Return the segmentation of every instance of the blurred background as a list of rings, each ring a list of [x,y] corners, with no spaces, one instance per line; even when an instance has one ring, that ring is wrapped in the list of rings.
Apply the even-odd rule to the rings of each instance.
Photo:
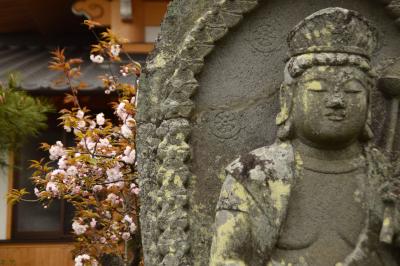
[[[73,265],[71,252],[72,247],[71,222],[73,215],[73,208],[64,201],[55,202],[45,210],[37,203],[21,203],[12,207],[6,203],[5,195],[13,188],[27,187],[30,192],[34,189],[29,180],[31,173],[29,160],[49,156],[38,150],[39,144],[43,142],[53,143],[57,140],[62,140],[65,145],[71,145],[73,138],[58,126],[57,111],[63,107],[63,97],[69,87],[55,85],[53,81],[58,74],[47,69],[51,56],[50,52],[59,47],[65,47],[67,57],[81,57],[85,62],[82,66],[82,78],[89,87],[80,93],[81,102],[96,113],[103,112],[110,118],[112,112],[108,103],[110,99],[105,96],[102,84],[98,77],[110,70],[119,71],[119,64],[94,64],[89,61],[90,45],[97,42],[95,35],[82,23],[87,18],[105,25],[103,29],[96,29],[98,33],[105,29],[109,28],[128,41],[123,47],[132,59],[144,63],[146,57],[152,50],[160,28],[160,24],[166,11],[169,0],[0,0],[0,81],[5,85],[11,72],[17,77],[17,88],[37,97],[44,98],[53,104],[56,111],[48,116],[48,128],[40,133],[37,137],[25,140],[24,145],[17,149],[11,149],[3,156],[8,164],[0,168],[0,265],[37,266],[56,266]],[[122,56],[122,61],[128,60],[127,56]]]

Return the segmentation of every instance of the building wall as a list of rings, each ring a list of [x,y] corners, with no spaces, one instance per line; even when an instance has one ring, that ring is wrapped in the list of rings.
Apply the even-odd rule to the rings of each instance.
[[[7,205],[6,195],[9,189],[10,176],[11,172],[9,166],[1,166],[0,169],[0,266],[70,266],[74,265],[71,251],[73,248],[73,243],[14,243],[5,241],[1,242],[1,240],[8,240],[10,237],[9,223],[11,214]],[[1,159],[8,158],[12,158],[12,156],[6,152],[0,153]]]
[[[8,183],[8,170],[6,166],[0,166],[0,240],[4,240],[7,239],[7,203],[6,198],[5,198],[8,191],[9,184]],[[0,153],[0,160],[4,160],[7,156],[7,152],[4,152]]]
[[[5,266],[70,266],[74,265],[71,252],[73,248],[73,243],[64,244],[50,243],[40,244],[20,244],[0,243],[0,265]]]

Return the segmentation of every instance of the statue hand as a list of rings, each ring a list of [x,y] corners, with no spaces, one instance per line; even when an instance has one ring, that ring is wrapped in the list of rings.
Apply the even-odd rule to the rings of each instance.
[[[400,177],[395,177],[388,180],[381,186],[380,190],[382,197],[383,201],[387,203],[395,203],[400,202]]]
[[[380,241],[384,243],[391,244],[397,244],[399,228],[398,224],[399,218],[399,213],[398,208],[400,205],[400,177],[396,177],[388,180],[384,183],[380,189],[381,194],[383,202],[385,203],[385,207],[382,219],[383,221],[382,228],[380,234]]]

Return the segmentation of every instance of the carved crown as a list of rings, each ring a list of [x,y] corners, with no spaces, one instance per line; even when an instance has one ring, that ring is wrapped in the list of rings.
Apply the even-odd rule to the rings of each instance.
[[[287,39],[290,57],[308,53],[319,53],[323,52],[334,53],[344,53],[360,55],[369,59],[376,48],[377,44],[377,31],[366,19],[357,12],[337,7],[323,9],[312,14],[295,26],[289,34]]]

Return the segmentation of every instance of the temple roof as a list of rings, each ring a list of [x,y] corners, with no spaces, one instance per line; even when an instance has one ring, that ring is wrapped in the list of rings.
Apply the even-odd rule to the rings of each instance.
[[[54,50],[58,46],[25,44],[22,41],[17,44],[1,44],[1,37],[0,39],[0,81],[6,83],[9,73],[17,73],[20,83],[20,88],[27,91],[37,94],[55,94],[67,92],[70,89],[66,86],[55,85],[54,80],[61,74],[48,69],[48,65],[51,58],[50,52]],[[70,45],[66,47],[66,54],[67,58],[80,58],[85,61],[81,66],[82,75],[81,80],[87,83],[88,87],[81,93],[103,90],[102,82],[97,78],[100,76],[110,72],[110,68],[113,73],[119,73],[119,64],[114,63],[110,64],[105,63],[101,64],[92,63],[89,58],[89,46],[72,46]],[[141,63],[145,62],[146,54],[130,54],[131,58]],[[122,64],[128,61],[126,56],[122,56]]]

